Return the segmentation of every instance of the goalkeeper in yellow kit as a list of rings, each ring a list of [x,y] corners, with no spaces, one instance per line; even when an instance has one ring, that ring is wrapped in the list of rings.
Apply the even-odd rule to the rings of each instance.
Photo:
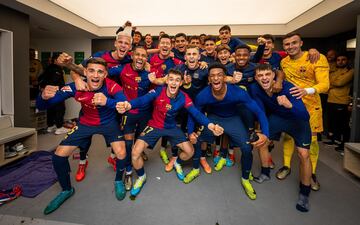
[[[329,88],[329,66],[326,57],[320,54],[320,58],[316,63],[312,64],[308,59],[308,52],[300,50],[303,43],[299,34],[291,33],[284,37],[283,42],[283,47],[288,56],[281,61],[281,66],[285,74],[285,79],[296,86],[289,90],[291,94],[296,97],[302,99],[310,115],[310,123],[312,134],[312,140],[310,144],[310,158],[312,165],[312,171],[311,188],[316,191],[320,189],[320,185],[315,174],[319,152],[319,146],[317,140],[317,133],[323,131],[322,111],[321,102],[319,94],[327,92]],[[292,154],[294,150],[294,140],[289,136],[285,134],[284,145],[284,165],[276,174],[277,179],[284,179],[291,173],[290,165]]]

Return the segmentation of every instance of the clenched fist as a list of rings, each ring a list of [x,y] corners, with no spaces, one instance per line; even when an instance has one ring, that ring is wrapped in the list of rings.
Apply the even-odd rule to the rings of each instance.
[[[107,97],[102,93],[95,93],[93,99],[92,98],[92,103],[97,106],[104,106],[106,105]]]
[[[242,73],[238,71],[234,71],[233,76],[233,83],[235,84],[241,81],[242,77],[243,77],[243,73]]]
[[[44,89],[42,93],[42,95],[41,95],[44,100],[47,100],[54,97],[56,93],[59,89],[59,86],[57,86],[47,85]]]
[[[282,96],[278,96],[277,99],[278,104],[285,107],[286,108],[290,109],[292,108],[292,104],[289,100],[285,95],[280,95]]]
[[[196,144],[198,136],[194,131],[193,134],[192,132],[189,136],[189,139],[191,144]]]
[[[219,136],[223,134],[224,130],[222,127],[217,124],[216,125],[212,123],[210,123],[208,124],[208,128],[215,136]]]
[[[153,83],[156,79],[156,77],[155,72],[152,72],[148,74],[148,78],[151,83]]]
[[[66,67],[67,66],[73,63],[73,59],[72,56],[71,56],[66,53],[61,53],[58,57],[56,61],[55,62],[57,65]]]
[[[131,104],[127,101],[123,101],[125,102],[119,102],[116,104],[116,108],[119,113],[122,114],[131,109]]]

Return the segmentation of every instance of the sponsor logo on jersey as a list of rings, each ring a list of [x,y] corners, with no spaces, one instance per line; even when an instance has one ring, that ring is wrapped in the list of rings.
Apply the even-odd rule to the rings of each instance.
[[[165,106],[167,110],[171,110],[172,109],[172,105],[170,104],[166,104],[166,106]]]
[[[162,70],[166,70],[167,67],[166,64],[162,64],[161,66]]]
[[[139,83],[141,82],[141,77],[135,77],[135,81]]]
[[[72,92],[72,90],[70,86],[65,86],[61,88],[61,91],[66,92]]]

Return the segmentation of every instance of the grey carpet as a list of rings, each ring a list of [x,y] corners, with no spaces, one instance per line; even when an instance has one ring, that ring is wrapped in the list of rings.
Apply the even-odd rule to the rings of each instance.
[[[247,198],[240,184],[239,154],[237,154],[237,162],[236,166],[208,175],[203,172],[193,183],[186,185],[178,180],[174,172],[166,173],[158,155],[158,151],[147,151],[150,159],[145,165],[148,179],[144,188],[136,200],[132,201],[127,197],[121,203],[115,199],[113,187],[114,172],[108,165],[106,161],[109,151],[104,149],[105,142],[101,137],[95,136],[90,152],[89,165],[86,179],[78,184],[74,179],[77,161],[70,159],[73,171],[71,175],[76,194],[55,212],[47,216],[43,215],[43,210],[47,203],[61,190],[58,183],[34,199],[20,198],[9,204],[0,207],[0,214],[43,219],[63,222],[85,224],[119,224],[140,225],[155,224],[178,225],[190,225],[194,224],[205,225],[236,225],[241,224],[264,225],[289,225],[324,224],[328,225],[351,224],[358,225],[360,220],[360,181],[345,176],[333,170],[332,166],[319,161],[318,174],[321,185],[321,190],[317,192],[312,192],[310,200],[311,208],[310,213],[300,213],[295,208],[298,192],[298,161],[295,153],[293,161],[293,170],[288,179],[279,182],[274,176],[276,170],[272,171],[272,180],[266,183],[253,185],[257,193],[257,200],[253,201]],[[281,152],[278,144],[274,151],[274,158],[278,169],[281,163]],[[256,175],[259,170],[257,152],[255,152],[253,170]],[[322,146],[322,154],[329,154],[325,151],[333,151]],[[186,173],[191,169],[189,162],[185,167]]]

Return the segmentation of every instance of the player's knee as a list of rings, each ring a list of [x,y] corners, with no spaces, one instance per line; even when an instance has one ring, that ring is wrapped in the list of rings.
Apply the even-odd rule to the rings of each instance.
[[[115,146],[117,147],[113,147],[114,153],[115,153],[117,158],[120,159],[124,159],[126,156],[126,152],[125,148],[124,148],[120,146]]]
[[[305,149],[298,149],[298,155],[301,160],[308,160],[309,158],[309,150]]]

